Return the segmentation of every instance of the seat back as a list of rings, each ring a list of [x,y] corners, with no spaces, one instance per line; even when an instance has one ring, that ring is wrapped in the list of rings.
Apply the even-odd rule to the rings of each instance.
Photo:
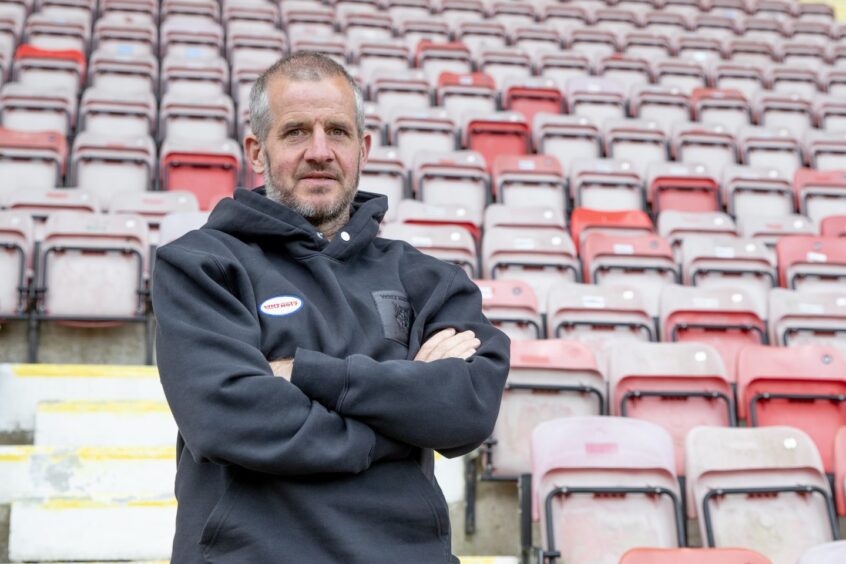
[[[635,548],[624,554],[619,564],[771,564],[770,560],[759,553],[747,549],[725,548],[708,548],[704,549],[694,548]]]
[[[474,281],[480,290],[482,298],[482,311],[489,321],[509,336],[512,340],[539,339],[544,336],[543,324],[534,291],[530,285],[520,280],[492,280],[478,279]]]
[[[11,210],[0,210],[0,273],[0,316],[7,315],[17,315],[22,314],[26,306],[26,294],[29,284],[33,250],[34,232],[32,219],[28,213]]]
[[[779,283],[781,287],[797,289],[838,289],[846,278],[846,248],[837,237],[792,236],[794,237],[785,237],[777,242],[776,249],[778,263]]]
[[[846,541],[837,541],[819,545],[812,547],[805,551],[797,562],[797,564],[838,564],[846,561]]]

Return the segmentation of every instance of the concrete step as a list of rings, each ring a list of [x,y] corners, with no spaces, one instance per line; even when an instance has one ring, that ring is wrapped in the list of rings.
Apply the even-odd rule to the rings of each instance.
[[[517,557],[503,556],[462,556],[460,559],[461,564],[519,564],[519,561]]]
[[[41,561],[161,560],[169,558],[175,526],[176,502],[173,498],[154,499],[135,498],[119,500],[82,499],[54,499],[46,501],[16,501],[11,504],[9,547],[9,558],[12,562]]]
[[[41,446],[73,447],[92,446],[171,446],[175,444],[178,429],[166,401],[48,401],[39,403],[36,409],[34,443]]]
[[[32,446],[0,446],[0,504],[8,504],[14,501],[37,498],[46,499],[57,497],[113,497],[126,496],[163,497],[172,495],[176,468],[174,447],[157,447],[153,448],[135,447],[126,448],[108,447],[66,449]]]
[[[30,431],[34,429],[37,403],[44,401],[63,401],[136,400],[165,401],[156,367],[146,366],[74,365],[44,364],[0,364],[0,433],[11,433],[21,431]]]

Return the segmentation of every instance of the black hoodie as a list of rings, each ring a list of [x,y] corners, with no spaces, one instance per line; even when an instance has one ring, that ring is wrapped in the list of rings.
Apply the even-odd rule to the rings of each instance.
[[[179,504],[172,560],[174,564],[216,563],[227,564],[436,564],[453,562],[447,506],[433,475],[432,448],[451,458],[474,450],[493,430],[508,369],[509,340],[482,316],[480,292],[460,268],[426,256],[407,244],[375,237],[388,202],[383,196],[358,192],[351,219],[332,241],[325,241],[302,216],[254,191],[239,190],[216,207],[205,226],[158,250],[153,300],[158,321],[157,352],[162,385],[178,426],[176,495]],[[447,327],[474,331],[483,344],[469,360],[447,359],[427,363],[412,360],[423,342],[436,332]],[[291,382],[273,376],[268,360],[295,358]]]

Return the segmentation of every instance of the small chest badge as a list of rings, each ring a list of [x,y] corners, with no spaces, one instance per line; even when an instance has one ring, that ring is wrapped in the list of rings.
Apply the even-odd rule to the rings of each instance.
[[[379,291],[371,293],[375,303],[381,319],[383,331],[385,338],[396,341],[403,345],[408,347],[409,333],[412,322],[412,309],[407,296],[403,292],[389,291]]]
[[[303,300],[297,296],[278,296],[267,299],[261,304],[259,308],[262,314],[273,316],[286,316],[294,313],[301,309],[303,305]]]

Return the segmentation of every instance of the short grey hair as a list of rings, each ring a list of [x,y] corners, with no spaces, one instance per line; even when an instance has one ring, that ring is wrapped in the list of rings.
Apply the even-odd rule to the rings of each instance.
[[[344,67],[326,55],[313,51],[298,51],[279,60],[261,74],[251,88],[249,104],[251,130],[261,143],[265,141],[273,122],[267,94],[267,84],[278,75],[296,81],[316,81],[339,76],[343,77],[354,92],[356,113],[355,118],[358,136],[361,140],[364,134],[365,122],[363,94],[360,87]]]

